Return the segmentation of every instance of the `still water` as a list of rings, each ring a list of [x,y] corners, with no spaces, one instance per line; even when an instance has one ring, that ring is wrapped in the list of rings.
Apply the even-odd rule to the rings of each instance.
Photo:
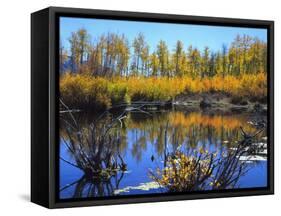
[[[178,150],[184,152],[188,152],[193,149],[197,149],[202,148],[212,152],[218,152],[235,147],[235,143],[241,139],[241,127],[250,134],[255,132],[257,129],[248,122],[257,117],[252,114],[243,114],[226,113],[222,114],[212,113],[204,113],[200,111],[193,112],[171,111],[163,111],[150,114],[144,113],[127,113],[125,118],[120,121],[112,128],[118,135],[118,147],[114,146],[110,154],[115,155],[119,162],[118,163],[124,162],[127,168],[122,171],[117,171],[114,175],[109,178],[99,179],[87,179],[84,172],[76,167],[77,160],[75,160],[74,153],[69,150],[68,146],[71,141],[75,144],[75,139],[71,140],[70,135],[66,133],[62,124],[60,132],[60,155],[61,159],[59,163],[60,173],[60,199],[72,198],[95,197],[160,193],[166,192],[166,189],[161,187],[152,180],[151,173],[157,169],[162,169],[164,166],[165,155],[170,154]],[[267,164],[266,155],[248,163],[249,171],[239,179],[237,188],[258,187],[263,187],[267,186]],[[79,133],[90,133],[87,128],[91,127],[91,123],[97,119],[96,115],[84,114],[75,114],[76,122],[82,128]],[[266,135],[264,131],[257,139],[256,142],[266,142]],[[103,127],[99,129],[102,134]]]

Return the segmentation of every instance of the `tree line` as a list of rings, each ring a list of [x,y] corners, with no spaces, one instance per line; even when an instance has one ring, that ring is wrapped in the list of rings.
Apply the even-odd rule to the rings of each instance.
[[[155,50],[152,50],[149,44],[146,40],[144,34],[140,33],[130,42],[124,34],[109,33],[101,35],[95,41],[91,41],[91,37],[87,30],[82,28],[77,31],[72,33],[69,39],[69,49],[64,48],[60,42],[60,72],[69,71],[73,73],[86,73],[95,76],[106,76],[104,77],[137,75],[146,76],[165,76],[172,77],[176,76],[207,77],[211,77],[217,75],[232,75],[236,76],[246,74],[254,74],[267,71],[267,44],[258,38],[247,35],[237,35],[228,48],[224,43],[219,51],[213,51],[207,46],[201,51],[197,48],[191,45],[185,50],[183,42],[178,39],[173,50],[169,50],[167,43],[163,40],[159,41]]]

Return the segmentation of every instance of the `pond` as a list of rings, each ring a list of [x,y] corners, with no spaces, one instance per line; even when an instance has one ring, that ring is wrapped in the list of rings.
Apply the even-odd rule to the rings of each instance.
[[[94,114],[77,113],[74,115],[77,125],[79,125],[79,131],[66,132],[65,122],[61,122],[60,139],[60,160],[59,164],[60,184],[60,199],[92,197],[145,194],[162,193],[168,191],[152,180],[151,176],[155,170],[164,168],[167,155],[171,155],[177,151],[187,153],[196,149],[203,149],[212,152],[220,152],[233,149],[238,141],[242,139],[241,127],[250,134],[253,134],[257,129],[255,125],[250,123],[257,118],[267,118],[264,116],[257,116],[251,113],[239,114],[228,112],[204,112],[199,110],[193,111],[171,110],[162,110],[164,111],[142,112],[127,112],[122,119],[119,120],[110,128],[112,136],[106,141],[111,144],[98,150],[91,146],[91,142],[102,139],[92,138],[99,133],[103,132],[105,125],[110,125],[111,122],[107,120],[96,121],[98,117]],[[253,156],[247,162],[248,171],[240,177],[235,188],[240,188],[267,187],[267,163],[266,154],[262,154],[257,156]],[[87,150],[83,153],[91,160],[99,160],[102,154],[104,159],[109,154],[108,160],[99,161],[99,167],[108,167],[115,164],[122,168],[113,172],[107,176],[104,175],[100,178],[87,178],[84,171],[76,167],[79,162],[76,157],[76,153],[69,149],[70,143],[80,147],[75,150],[80,151],[82,147],[84,141]],[[262,132],[255,140],[256,143],[266,143],[266,133]],[[98,128],[93,135],[93,124]],[[113,116],[117,116],[121,113],[116,112]],[[108,119],[108,114],[104,118],[102,119]],[[88,134],[84,138],[83,134]],[[71,136],[76,136],[76,138],[71,138]],[[113,161],[110,165],[108,161]],[[90,154],[94,154],[93,158]]]

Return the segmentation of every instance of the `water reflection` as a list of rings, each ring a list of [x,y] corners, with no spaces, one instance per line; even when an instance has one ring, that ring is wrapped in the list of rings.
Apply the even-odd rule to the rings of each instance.
[[[116,194],[116,190],[120,194],[156,193],[163,192],[163,189],[154,187],[146,190],[132,190],[142,184],[146,183],[150,185],[151,179],[147,170],[166,167],[167,157],[174,154],[177,151],[181,151],[187,155],[195,149],[201,148],[205,150],[221,152],[226,149],[231,149],[243,138],[240,129],[241,125],[247,133],[254,133],[257,129],[255,125],[246,123],[262,116],[246,115],[220,115],[208,114],[200,112],[193,112],[187,113],[179,111],[168,111],[164,112],[158,112],[151,115],[147,115],[143,113],[129,113],[131,112],[110,114],[98,121],[96,115],[86,115],[82,113],[75,115],[78,127],[69,126],[69,117],[62,118],[61,127],[61,170],[60,174],[61,180],[61,198],[80,197],[111,196]],[[266,137],[265,131],[256,138],[255,142],[258,142],[261,137]],[[122,193],[122,188],[131,188],[131,190],[123,190],[127,192]],[[264,180],[257,184],[266,184],[266,180]],[[72,170],[81,169],[79,173]],[[251,172],[251,177],[257,173]],[[252,182],[252,186],[255,187],[255,182]]]

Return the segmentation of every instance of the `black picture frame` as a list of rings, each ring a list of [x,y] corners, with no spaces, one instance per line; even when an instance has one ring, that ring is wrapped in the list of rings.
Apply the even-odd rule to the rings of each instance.
[[[101,10],[68,8],[54,7],[50,7],[36,12],[31,15],[31,201],[48,208],[54,208],[118,204],[167,201],[230,197],[274,194],[274,21],[225,18],[179,15],[147,13]],[[58,52],[59,43],[58,18],[62,16],[97,18],[121,20],[128,20],[154,22],[177,23],[218,26],[232,26],[254,28],[266,28],[268,41],[268,65],[268,132],[268,187],[262,188],[196,192],[192,193],[146,195],[144,196],[140,195],[124,197],[119,197],[96,199],[74,199],[63,201],[58,199],[58,166],[57,161],[59,160],[57,143],[58,139],[58,96],[59,92],[58,85],[58,67],[59,63]]]

